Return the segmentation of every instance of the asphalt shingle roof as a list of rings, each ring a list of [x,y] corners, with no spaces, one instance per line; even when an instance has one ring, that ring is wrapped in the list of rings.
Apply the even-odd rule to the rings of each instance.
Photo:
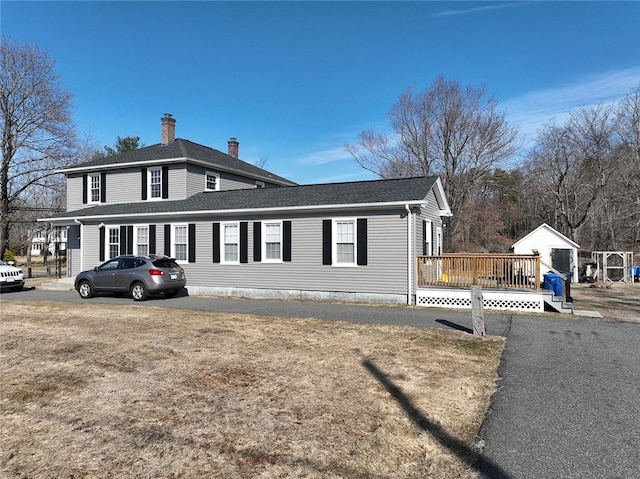
[[[112,156],[92,159],[86,162],[69,167],[68,169],[106,167],[112,167],[119,164],[125,164],[141,162],[151,162],[185,157],[191,159],[210,164],[213,168],[217,168],[227,171],[235,172],[288,185],[296,185],[292,181],[274,174],[268,171],[212,148],[179,138],[166,145],[160,144],[144,147]]]
[[[331,206],[385,203],[418,202],[425,198],[437,180],[437,176],[339,183],[319,184],[210,192],[201,192],[184,200],[164,201],[142,201],[138,203],[99,205],[62,214],[61,218],[74,218],[104,216],[130,215],[134,214],[143,216],[148,214],[209,211],[231,211],[260,209],[291,208],[309,206]]]

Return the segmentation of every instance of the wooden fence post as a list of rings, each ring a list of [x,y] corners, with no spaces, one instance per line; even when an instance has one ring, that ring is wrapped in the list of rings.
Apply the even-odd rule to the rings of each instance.
[[[473,333],[476,336],[485,336],[486,332],[484,317],[482,287],[478,285],[475,285],[470,288],[471,296],[472,315]]]

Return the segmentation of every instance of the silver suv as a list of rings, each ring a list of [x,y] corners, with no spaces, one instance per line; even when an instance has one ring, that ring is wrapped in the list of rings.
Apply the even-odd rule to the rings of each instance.
[[[145,301],[150,294],[162,293],[167,297],[174,297],[186,284],[186,279],[183,268],[178,265],[174,259],[162,256],[155,256],[147,257],[126,255],[113,258],[91,270],[84,271],[78,274],[75,280],[75,288],[81,297],[86,299],[92,297],[97,293],[129,293],[134,301]]]

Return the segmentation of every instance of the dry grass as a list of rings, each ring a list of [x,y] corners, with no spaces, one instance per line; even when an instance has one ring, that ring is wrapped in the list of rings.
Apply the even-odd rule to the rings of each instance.
[[[599,312],[603,315],[603,320],[612,322],[623,321],[627,321],[640,322],[640,283],[597,283],[593,284],[583,283],[571,285],[571,295],[574,300],[574,305],[576,309],[585,310],[594,310]]]
[[[466,447],[446,447],[457,440],[472,445],[494,388],[497,366],[504,343],[503,338],[476,339],[458,332],[184,311],[135,306],[77,305],[7,301],[2,303],[0,327],[0,471],[6,477],[37,478],[131,477],[142,478],[359,478],[466,477],[471,453]],[[409,418],[408,408],[383,386],[384,381],[392,383],[440,434]],[[364,366],[372,365],[384,374],[383,382]]]

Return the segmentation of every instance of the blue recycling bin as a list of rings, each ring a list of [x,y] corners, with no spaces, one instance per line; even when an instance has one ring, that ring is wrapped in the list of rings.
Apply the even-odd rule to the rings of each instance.
[[[555,296],[563,297],[562,286],[563,278],[557,274],[550,272],[543,275],[543,290],[553,290]]]

